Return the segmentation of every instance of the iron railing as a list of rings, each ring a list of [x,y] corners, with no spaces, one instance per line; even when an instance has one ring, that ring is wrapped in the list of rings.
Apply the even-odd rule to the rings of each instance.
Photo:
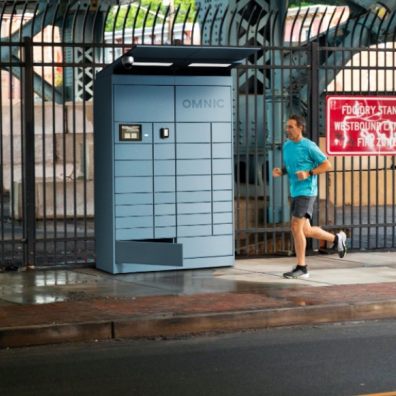
[[[144,5],[140,2],[113,6],[115,2],[61,1],[33,1],[2,2],[0,6],[1,33],[0,60],[2,82],[0,86],[1,121],[0,126],[0,268],[16,268],[25,266],[89,265],[94,263],[93,150],[93,83],[96,72],[114,60],[135,43],[151,44],[259,46],[263,49],[235,71],[234,145],[235,171],[235,231],[237,256],[259,256],[292,252],[289,228],[288,191],[286,180],[272,180],[271,169],[281,163],[281,146],[284,140],[283,123],[291,112],[307,116],[309,137],[323,147],[325,98],[327,93],[395,94],[395,12],[381,8],[358,13],[347,7],[316,7],[287,10],[284,2],[261,1],[228,1],[214,6],[179,6]],[[395,249],[395,157],[377,157],[333,158],[334,170],[320,179],[320,197],[314,221],[330,230],[347,229],[353,249]],[[385,74],[387,84],[379,84]]]

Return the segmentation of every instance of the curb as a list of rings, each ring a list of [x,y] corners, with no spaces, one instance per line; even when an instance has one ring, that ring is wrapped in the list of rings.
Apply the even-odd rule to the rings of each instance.
[[[153,317],[129,319],[120,319],[112,321],[86,322],[0,328],[0,348],[17,347],[60,343],[129,338],[175,337],[196,334],[222,332],[228,332],[286,326],[309,325],[340,322],[396,318],[396,300],[387,300],[387,301],[348,303],[288,308],[281,308],[244,311],[218,312],[207,314],[177,315],[170,317]]]
[[[17,347],[62,343],[71,342],[79,342],[97,340],[104,340],[113,338],[112,322],[81,322],[83,323],[63,324],[40,325],[3,328],[0,328],[0,348]]]
[[[167,337],[210,332],[226,332],[286,326],[307,325],[364,320],[396,318],[396,300],[391,300],[372,303],[339,304],[290,308],[281,308],[247,311],[236,311],[228,313],[216,313],[200,315],[177,316],[170,318],[154,318],[139,320],[134,319],[128,320],[119,320],[114,322],[114,338],[138,338],[167,336]]]

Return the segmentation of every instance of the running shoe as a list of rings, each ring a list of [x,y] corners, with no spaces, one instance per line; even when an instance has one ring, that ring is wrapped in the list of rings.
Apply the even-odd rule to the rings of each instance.
[[[346,239],[347,239],[345,232],[341,231],[337,234],[338,239],[337,248],[337,249],[339,257],[342,258],[346,255],[347,251]]]
[[[308,266],[304,266],[296,265],[292,270],[292,271],[284,273],[283,276],[285,278],[291,279],[289,278],[295,279],[302,278],[300,279],[305,279],[309,278],[309,273],[307,267]]]

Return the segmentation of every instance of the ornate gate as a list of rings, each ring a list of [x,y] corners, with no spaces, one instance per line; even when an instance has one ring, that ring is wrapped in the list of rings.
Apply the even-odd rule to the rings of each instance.
[[[307,118],[309,136],[324,148],[325,128],[325,99],[328,94],[395,95],[395,1],[366,5],[347,0],[345,6],[320,6],[289,8],[287,1],[262,0],[202,1],[164,6],[160,2],[90,1],[27,1],[1,2],[1,26],[0,61],[2,82],[0,86],[1,115],[0,130],[0,253],[0,269],[16,269],[28,266],[90,265],[94,263],[93,150],[92,98],[95,73],[136,43],[151,44],[260,46],[263,50],[238,68],[235,74],[234,146],[235,216],[236,255],[249,257],[291,253],[293,249],[289,231],[288,191],[286,181],[272,180],[271,169],[281,163],[281,146],[284,140],[283,124],[290,113],[299,113]],[[352,249],[395,249],[395,214],[396,186],[394,157],[388,156],[333,157],[334,170],[320,179],[320,198],[314,221],[331,230],[346,228]],[[322,247],[313,245],[310,250]]]

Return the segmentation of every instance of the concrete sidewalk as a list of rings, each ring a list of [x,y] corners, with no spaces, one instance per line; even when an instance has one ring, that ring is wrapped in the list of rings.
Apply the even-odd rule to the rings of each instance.
[[[316,255],[307,258],[311,276],[309,280],[288,280],[282,278],[282,274],[293,266],[296,258],[290,257],[263,259],[237,260],[234,267],[225,268],[134,274],[112,275],[90,268],[0,273],[0,347],[6,347],[130,337],[170,337],[207,332],[220,332],[262,328],[276,326],[313,324],[342,321],[390,318],[396,317],[396,253],[351,253],[341,260],[337,255]]]

